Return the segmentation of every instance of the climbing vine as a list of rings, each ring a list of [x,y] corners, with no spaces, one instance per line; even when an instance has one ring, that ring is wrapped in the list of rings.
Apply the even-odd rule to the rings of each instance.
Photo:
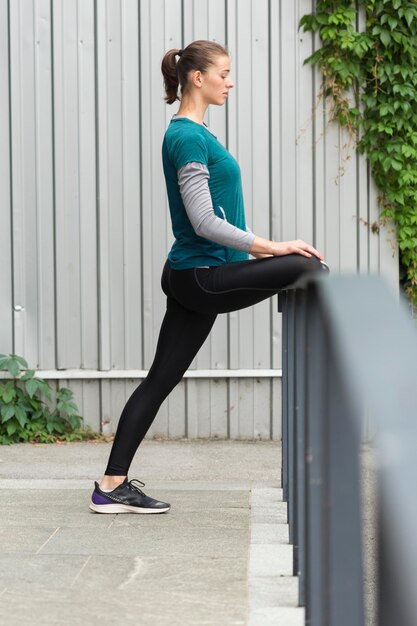
[[[381,219],[392,219],[395,223],[400,256],[401,278],[404,287],[414,305],[417,305],[417,0],[317,0],[314,13],[301,17],[300,26],[306,31],[319,32],[322,45],[306,61],[321,68],[323,78],[321,96],[331,101],[331,119],[340,123],[355,138],[357,149],[368,158],[374,179],[380,191]]]

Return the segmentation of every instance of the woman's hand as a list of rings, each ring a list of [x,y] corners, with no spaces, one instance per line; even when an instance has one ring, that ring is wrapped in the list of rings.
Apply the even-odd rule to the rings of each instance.
[[[267,240],[257,236],[255,236],[250,252],[252,255],[257,257],[262,256],[281,256],[291,254],[299,254],[306,257],[316,256],[318,259],[323,260],[323,256],[312,246],[300,239],[286,242],[278,242]]]

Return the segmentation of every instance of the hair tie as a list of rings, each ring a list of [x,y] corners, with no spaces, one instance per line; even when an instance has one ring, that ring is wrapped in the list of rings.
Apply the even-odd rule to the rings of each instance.
[[[181,49],[179,49],[177,53],[177,55],[181,57],[183,53],[183,50]]]

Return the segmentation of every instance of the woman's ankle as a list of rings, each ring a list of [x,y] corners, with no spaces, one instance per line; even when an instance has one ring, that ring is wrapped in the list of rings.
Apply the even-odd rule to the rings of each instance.
[[[100,489],[110,491],[108,490],[113,490],[123,483],[127,476],[122,476],[114,475],[116,476],[108,475],[104,475],[99,484]]]

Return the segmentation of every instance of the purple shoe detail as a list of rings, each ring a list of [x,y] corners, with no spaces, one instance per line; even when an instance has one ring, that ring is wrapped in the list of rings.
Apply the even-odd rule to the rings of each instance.
[[[94,491],[92,495],[92,502],[97,505],[110,504],[114,503],[113,502],[104,496]]]

